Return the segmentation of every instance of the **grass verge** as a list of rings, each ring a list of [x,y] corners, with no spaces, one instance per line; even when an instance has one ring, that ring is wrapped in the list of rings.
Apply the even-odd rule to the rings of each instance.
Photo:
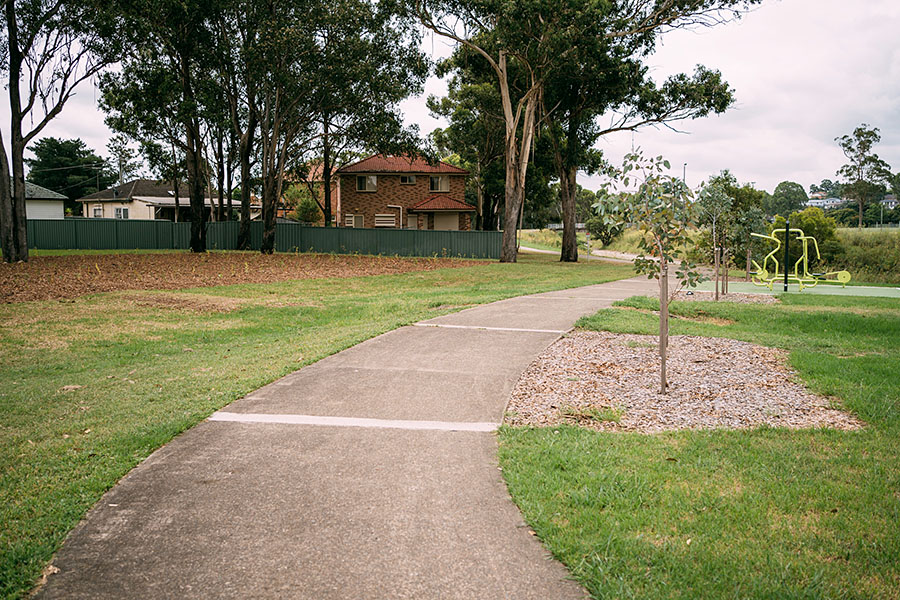
[[[598,433],[571,427],[534,429],[505,427],[501,431],[501,463],[510,491],[532,528],[596,598],[899,598],[900,590],[900,379],[900,299],[789,295],[778,305],[672,303],[672,314],[686,318],[713,317],[727,326],[676,318],[671,321],[672,333],[734,338],[790,350],[790,362],[813,391],[830,396],[870,424],[862,431],[759,429],[754,430],[679,432],[655,435]],[[657,326],[657,301],[637,297],[580,322],[582,328],[653,335]]]
[[[633,275],[629,267],[595,262],[561,263],[549,256],[523,256],[518,264],[496,264],[393,275],[335,279],[318,279],[167,291],[134,291],[99,294],[65,301],[22,302],[0,306],[0,438],[0,597],[16,597],[28,591],[68,532],[107,489],[154,450],[221,407],[272,380],[371,337],[403,325],[472,305],[528,293],[596,283]]]

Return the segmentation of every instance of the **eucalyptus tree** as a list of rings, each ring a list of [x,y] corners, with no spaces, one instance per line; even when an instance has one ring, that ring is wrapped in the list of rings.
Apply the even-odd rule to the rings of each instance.
[[[558,70],[545,86],[545,105],[551,107],[546,127],[553,142],[555,160],[558,172],[563,219],[562,261],[578,261],[575,229],[576,179],[578,171],[594,173],[603,167],[602,154],[592,146],[603,136],[618,131],[633,131],[645,126],[667,124],[681,120],[699,118],[712,112],[722,113],[733,103],[733,93],[719,72],[698,66],[692,76],[681,74],[670,77],[659,87],[647,76],[648,68],[628,55],[628,50],[611,44],[595,47],[580,44],[569,69]]]
[[[229,0],[215,16],[213,42],[211,47],[213,58],[214,79],[226,104],[231,132],[229,147],[236,156],[239,174],[241,196],[240,205],[240,227],[237,240],[237,249],[245,250],[250,248],[250,230],[252,190],[254,186],[253,170],[256,159],[256,143],[258,139],[258,120],[256,106],[259,87],[266,74],[266,67],[259,59],[260,48],[267,35],[264,29],[265,17],[265,3],[258,0]],[[231,193],[227,198],[230,213]]]
[[[261,70],[263,75],[258,81],[256,102],[248,107],[258,124],[258,137],[259,174],[261,179],[263,236],[260,250],[267,255],[275,251],[276,211],[283,190],[285,174],[289,167],[297,161],[298,141],[312,136],[315,113],[312,95],[316,79],[315,61],[317,57],[316,25],[325,11],[318,3],[261,1],[259,5],[262,36],[253,53],[252,68]]]
[[[537,130],[553,107],[543,107],[543,101],[547,79],[570,64],[570,58],[580,46],[597,39],[612,41],[635,54],[644,54],[652,50],[660,33],[673,28],[717,23],[737,15],[740,9],[761,0],[687,0],[676,2],[653,0],[534,0],[511,2],[496,0],[415,0],[411,5],[424,27],[477,53],[487,61],[496,78],[504,119],[506,176],[504,230],[501,254],[501,262],[516,261],[515,222],[524,198],[524,189],[530,152]],[[510,73],[517,68],[524,72],[525,85],[517,91],[510,84]]]
[[[496,211],[501,202],[487,191],[497,164],[503,157],[504,141],[503,118],[498,95],[491,80],[476,75],[472,70],[473,65],[464,54],[458,53],[437,65],[437,75],[442,77],[450,73],[447,96],[440,98],[431,95],[426,102],[432,114],[446,119],[449,123],[447,127],[434,130],[431,135],[432,139],[440,149],[458,154],[466,167],[471,171],[476,203],[476,214],[475,229],[497,229]]]
[[[44,129],[48,123],[60,113],[80,83],[95,76],[119,56],[121,25],[117,19],[116,3],[96,0],[69,2],[62,0],[3,0],[4,27],[0,29],[0,72],[6,78],[10,113],[10,154],[6,152],[5,141],[0,131],[0,245],[5,262],[28,261],[25,196],[24,153],[27,144]]]
[[[723,247],[734,201],[728,194],[721,183],[713,181],[702,187],[697,204],[698,211],[701,217],[700,223],[705,223],[711,225],[711,244],[713,252],[715,300],[719,300],[720,288],[724,294],[728,290],[721,278],[721,263],[724,257]],[[727,279],[727,266],[726,268],[726,281]]]
[[[691,262],[681,257],[690,239],[687,232],[695,225],[696,211],[693,201],[693,195],[682,180],[666,174],[671,165],[662,156],[645,157],[639,148],[625,156],[622,168],[612,172],[613,179],[628,189],[637,188],[634,192],[610,194],[606,188],[600,190],[595,208],[606,227],[621,227],[627,224],[635,224],[642,233],[639,244],[641,252],[634,260],[635,270],[659,282],[660,314],[659,318],[660,394],[667,394],[667,364],[669,301],[681,287],[693,287],[703,278]],[[675,273],[678,284],[674,290],[669,289],[669,269],[681,258]]]
[[[102,105],[108,113],[107,121],[111,127],[140,140],[165,140],[183,152],[191,211],[191,228],[190,247],[193,252],[206,251],[205,172],[203,159],[202,100],[211,61],[209,52],[212,42],[212,19],[221,6],[219,0],[123,0],[123,15],[129,36],[128,53],[123,56],[120,72],[108,74],[101,79]]]
[[[419,144],[417,130],[405,130],[398,103],[411,95],[420,93],[429,71],[428,61],[420,50],[421,34],[411,19],[403,17],[390,2],[374,2],[370,0],[339,0],[330,3],[314,23],[315,54],[313,87],[310,92],[316,127],[305,148],[321,160],[313,171],[316,178],[321,177],[325,200],[320,203],[326,227],[331,225],[331,186],[334,172],[356,155],[355,150],[365,149],[392,154],[415,154]]]
[[[863,215],[866,204],[882,191],[884,184],[888,183],[891,177],[890,166],[871,150],[881,139],[880,130],[864,123],[854,129],[853,133],[835,138],[849,162],[841,167],[836,173],[844,180],[841,187],[845,195],[856,200],[858,207],[858,227],[863,227]]]

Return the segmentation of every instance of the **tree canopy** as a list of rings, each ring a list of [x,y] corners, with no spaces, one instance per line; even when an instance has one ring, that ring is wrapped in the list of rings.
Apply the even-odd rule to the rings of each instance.
[[[80,214],[81,206],[77,199],[108,187],[116,178],[108,163],[87,146],[81,139],[66,139],[47,137],[38,140],[30,148],[35,158],[27,158],[24,162],[29,167],[28,181],[64,195],[69,199],[65,202],[65,209],[71,214]]]
[[[783,181],[777,185],[772,195],[766,199],[763,207],[765,211],[769,216],[782,215],[787,215],[794,211],[802,210],[808,200],[808,197],[802,185],[798,183],[789,181]]]
[[[858,226],[863,227],[865,206],[882,193],[885,185],[891,177],[890,166],[873,152],[873,148],[881,139],[879,129],[863,123],[850,134],[834,138],[841,148],[848,162],[837,171],[837,175],[843,179],[842,188],[844,195],[857,201],[858,209]]]

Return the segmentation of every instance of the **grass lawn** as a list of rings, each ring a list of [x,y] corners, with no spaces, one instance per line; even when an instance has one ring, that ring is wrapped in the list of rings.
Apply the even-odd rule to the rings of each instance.
[[[780,305],[673,303],[671,313],[692,319],[672,319],[672,333],[734,338],[790,350],[790,362],[813,391],[830,396],[870,424],[861,431],[758,429],[753,430],[679,432],[654,435],[597,433],[572,427],[534,429],[505,427],[501,431],[501,463],[510,491],[536,533],[596,598],[900,598],[900,299],[788,295]],[[579,323],[587,329],[653,334],[658,326],[656,299],[634,298]],[[726,326],[703,322],[705,316],[728,320]]]
[[[28,591],[68,532],[108,488],[154,450],[224,405],[279,377],[361,341],[403,325],[468,306],[522,294],[596,283],[634,275],[631,267],[592,262],[561,264],[552,256],[523,256],[518,264],[493,264],[404,274],[335,279],[313,279],[168,291],[112,292],[69,300],[0,304],[0,534],[0,597],[17,597]]]
[[[548,229],[522,230],[519,235],[520,242],[522,246],[542,250],[554,251],[559,252],[562,246],[562,232]],[[586,255],[587,253],[586,238],[584,233],[576,233],[578,245],[579,254]]]

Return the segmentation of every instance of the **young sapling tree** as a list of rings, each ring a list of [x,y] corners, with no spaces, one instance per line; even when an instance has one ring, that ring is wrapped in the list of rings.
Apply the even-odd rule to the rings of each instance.
[[[616,177],[627,191],[617,194],[609,194],[607,190],[600,190],[604,197],[593,206],[600,216],[609,226],[631,225],[638,228],[643,234],[639,243],[642,253],[634,259],[635,271],[659,282],[660,318],[659,322],[660,394],[667,394],[666,360],[668,340],[668,321],[669,303],[674,294],[684,287],[693,287],[703,279],[691,262],[682,259],[675,271],[676,285],[671,291],[669,285],[669,269],[682,255],[689,240],[687,233],[694,223],[695,210],[691,192],[682,180],[665,174],[671,164],[661,156],[646,158],[638,148],[625,156],[622,169],[618,171]]]

